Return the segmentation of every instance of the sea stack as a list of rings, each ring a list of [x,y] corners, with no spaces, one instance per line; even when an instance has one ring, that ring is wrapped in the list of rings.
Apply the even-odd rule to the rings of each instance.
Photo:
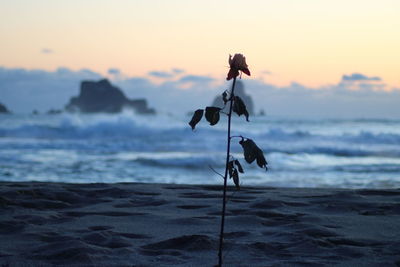
[[[246,106],[247,110],[248,111],[250,115],[254,115],[254,105],[251,96],[246,94],[245,91],[243,82],[239,80],[236,81],[235,92],[234,90],[235,95],[240,97],[242,99]],[[223,100],[221,95],[217,96],[214,100],[212,106],[223,108],[224,106]],[[228,112],[228,107],[225,107],[225,112]]]
[[[10,113],[10,112],[7,108],[6,106],[1,103],[0,104],[0,113]]]
[[[148,107],[146,99],[128,99],[120,89],[114,86],[106,79],[103,79],[99,81],[82,81],[80,88],[80,92],[79,96],[71,98],[69,103],[66,105],[65,109],[70,112],[95,113],[103,112],[108,113],[116,113],[120,112],[125,108],[133,109],[137,114],[155,114],[155,110]]]

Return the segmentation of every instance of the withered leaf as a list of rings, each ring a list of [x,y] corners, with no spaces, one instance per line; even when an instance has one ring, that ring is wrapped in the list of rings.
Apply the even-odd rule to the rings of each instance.
[[[235,170],[234,163],[234,161],[229,161],[228,163],[228,167],[229,177],[232,178],[234,170]]]
[[[239,115],[237,116],[245,115],[246,119],[246,121],[249,121],[249,114],[247,110],[246,106],[243,101],[239,96],[234,96],[234,98],[233,111]]]
[[[244,140],[244,139],[239,142],[243,148],[244,152],[244,157],[247,163],[251,163],[256,159],[258,152],[259,149],[252,139],[248,139]]]
[[[203,109],[199,109],[195,111],[190,122],[189,123],[190,127],[191,125],[192,130],[194,130],[196,125],[202,118],[204,111]]]
[[[255,144],[253,140],[249,139],[244,140],[243,138],[239,143],[242,145],[244,151],[244,155],[246,162],[251,163],[255,160],[256,160],[258,166],[267,170],[267,164],[268,164],[265,158],[262,150]]]
[[[222,98],[225,105],[226,105],[227,101],[228,103],[227,95],[226,91],[222,94]]]
[[[233,174],[233,181],[237,189],[240,190],[239,179],[239,175],[236,169],[234,169]]]
[[[262,150],[260,148],[257,154],[257,157],[256,162],[257,160],[257,165],[261,168],[265,168],[267,171],[267,162],[265,158]]]
[[[244,173],[244,171],[239,161],[237,160],[234,161],[234,162],[237,167],[238,167],[238,171],[241,173]]]
[[[206,107],[205,111],[205,115],[206,119],[210,124],[210,125],[214,125],[217,124],[220,118],[220,114],[219,113],[221,109],[222,108],[214,107]]]

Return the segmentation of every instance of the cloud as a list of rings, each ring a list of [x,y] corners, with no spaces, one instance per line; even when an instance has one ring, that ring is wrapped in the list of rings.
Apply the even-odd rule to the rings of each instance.
[[[108,74],[113,75],[118,75],[122,72],[117,68],[109,68],[107,72]]]
[[[51,54],[55,52],[51,49],[47,48],[43,48],[41,51],[42,54]]]
[[[272,75],[273,73],[271,71],[265,70],[260,73],[263,75]]]
[[[158,78],[171,78],[175,75],[173,73],[162,71],[152,71],[148,73],[148,75]]]
[[[372,77],[369,77],[360,73],[354,73],[350,75],[343,75],[342,77],[342,81],[381,81],[381,78],[376,76]]]
[[[396,118],[400,118],[400,111],[398,104],[400,97],[400,89],[389,91],[382,90],[384,83],[376,80],[363,80],[355,82],[339,82],[339,83],[312,89],[295,82],[287,86],[281,87],[254,79],[242,79],[247,94],[253,97],[256,112],[262,109],[270,116],[307,117],[333,117]],[[53,71],[0,68],[0,101],[16,113],[29,113],[34,109],[41,111],[46,111],[51,108],[63,108],[72,96],[78,95],[81,80],[101,80],[102,75],[88,69],[74,71],[67,68],[59,68]],[[188,74],[177,80],[167,79],[160,83],[153,82],[151,77],[125,76],[112,82],[117,86],[122,89],[129,98],[146,98],[150,106],[154,108],[161,113],[170,113],[185,114],[198,108],[203,108],[211,104],[215,96],[219,95],[232,84],[221,79],[221,84],[214,83],[215,79],[207,76]],[[353,87],[354,83],[358,86],[356,91]],[[182,91],[182,84],[188,85]]]
[[[285,87],[281,87],[252,79],[242,79],[246,92],[253,97],[256,112],[262,109],[270,116],[305,117],[325,117],[336,118],[340,117],[361,118],[400,118],[400,111],[397,104],[400,98],[400,90],[388,92],[383,90],[377,90],[371,85],[362,83],[363,90],[354,90],[348,83],[340,83],[314,89],[295,82]],[[176,81],[170,81],[157,85],[144,78],[136,78],[128,80],[119,84],[130,97],[144,97],[148,99],[151,106],[162,112],[184,114],[189,111],[210,105],[215,97],[230,85],[228,81],[218,85],[209,82],[215,80],[207,76],[187,75]],[[189,87],[182,91],[180,86],[182,82],[189,82]]]
[[[178,81],[183,82],[201,83],[208,83],[214,81],[214,78],[208,76],[194,75],[187,75],[185,76],[184,76]]]
[[[400,98],[400,91],[393,90],[389,91],[378,89],[373,84],[361,83],[359,88],[355,90],[351,83],[340,83],[312,89],[297,83],[293,83],[285,87],[279,87],[265,83],[259,80],[246,80],[245,85],[247,90],[250,95],[254,96],[254,100],[256,109],[264,109],[267,115],[292,117],[345,118],[400,118],[400,109],[396,108],[397,103]],[[380,83],[381,88],[385,85]]]
[[[0,67],[0,102],[4,103],[12,111],[18,113],[29,113],[34,109],[41,111],[46,111],[52,108],[58,109],[63,107],[68,102],[70,97],[78,94],[81,80],[96,80],[101,78],[101,75],[88,69],[83,69],[78,71],[74,71],[67,68],[59,68],[55,71],[35,70],[28,70],[20,68],[4,68]]]
[[[184,73],[186,71],[183,69],[177,68],[173,68],[172,71],[173,73],[178,74]]]
[[[172,68],[171,71],[160,71],[156,70],[148,72],[148,75],[156,78],[167,79],[173,78],[180,74],[184,73],[184,70],[179,68]]]
[[[350,75],[343,75],[341,80],[337,86],[338,88],[342,87],[344,89],[342,90],[363,91],[379,91],[384,90],[386,89],[386,85],[382,80],[380,77],[376,76],[369,77],[363,74],[359,73],[354,73]]]

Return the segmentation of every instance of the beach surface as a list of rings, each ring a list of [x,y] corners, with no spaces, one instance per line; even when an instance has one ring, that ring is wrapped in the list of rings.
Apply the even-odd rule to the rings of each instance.
[[[57,265],[74,266],[214,266],[217,262],[218,235],[220,224],[222,186],[123,183],[117,184],[76,184],[21,182],[0,182],[0,266],[52,266]],[[226,219],[224,261],[224,266],[400,266],[400,190],[382,190],[364,189],[354,190],[340,189],[243,187],[239,192],[229,187]]]

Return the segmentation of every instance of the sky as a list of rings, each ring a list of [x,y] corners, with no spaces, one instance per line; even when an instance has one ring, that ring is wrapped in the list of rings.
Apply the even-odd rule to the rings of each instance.
[[[252,73],[251,82],[271,88],[282,88],[316,90],[344,88],[348,90],[397,91],[400,87],[400,15],[400,0],[340,0],[330,1],[312,0],[250,1],[180,0],[159,1],[153,0],[12,0],[0,0],[0,66],[3,72],[3,78],[0,82],[0,101],[16,103],[23,94],[9,93],[16,88],[21,88],[25,85],[12,83],[7,75],[25,72],[30,74],[47,73],[47,78],[57,79],[60,69],[77,75],[69,96],[79,88],[78,77],[87,77],[89,73],[113,79],[118,84],[128,86],[134,81],[144,81],[152,88],[174,86],[185,89],[201,87],[200,81],[205,83],[204,88],[223,86],[227,71],[229,54],[244,53]],[[188,82],[195,76],[196,83]]]

